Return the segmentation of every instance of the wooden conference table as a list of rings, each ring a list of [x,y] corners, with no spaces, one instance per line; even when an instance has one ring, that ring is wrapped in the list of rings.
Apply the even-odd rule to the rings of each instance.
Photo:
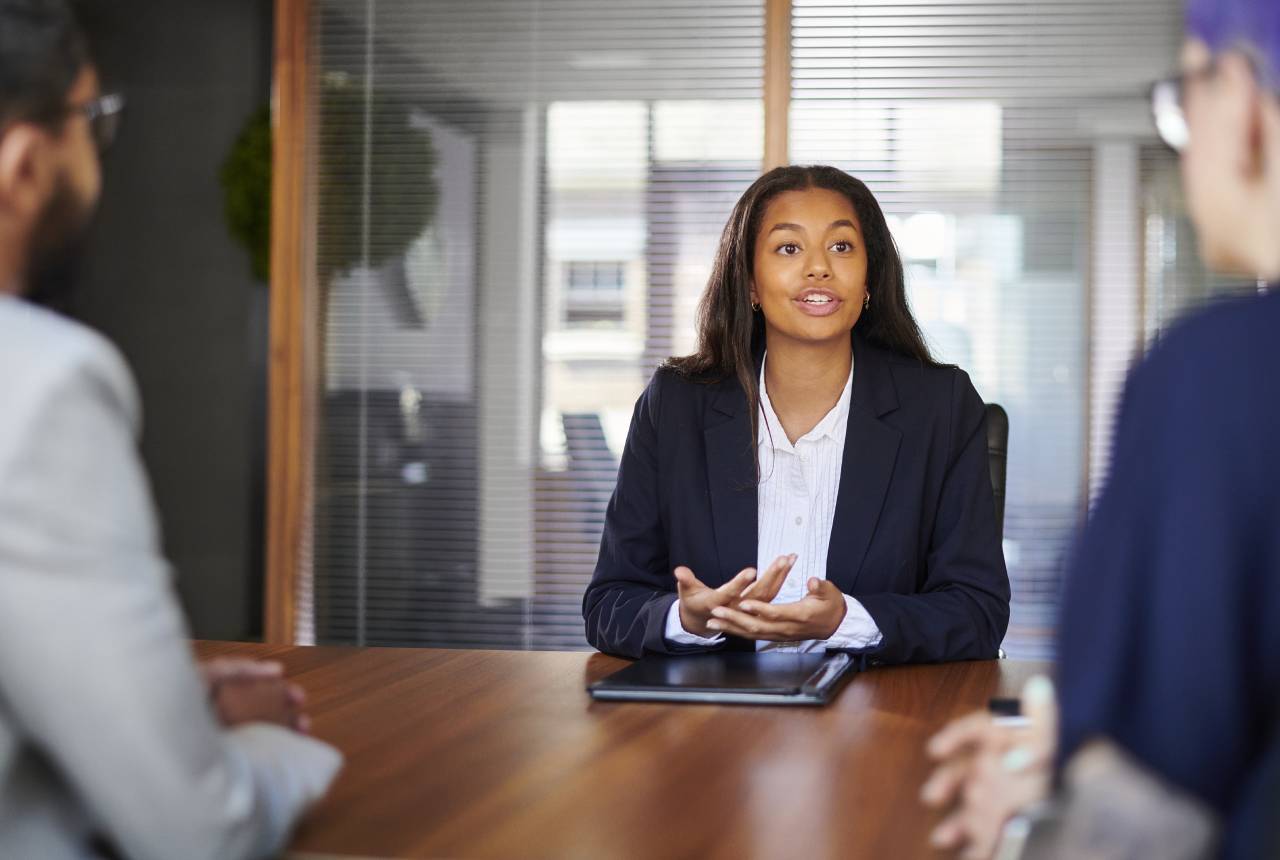
[[[347,765],[325,800],[302,821],[291,846],[295,856],[498,858],[937,858],[926,842],[933,818],[916,800],[929,766],[923,749],[926,739],[949,719],[982,706],[992,695],[1015,695],[1025,679],[1048,664],[1000,661],[873,669],[855,677],[830,706],[820,709],[592,702],[583,690],[586,683],[626,665],[623,660],[587,653],[266,646],[241,643],[198,642],[199,657],[231,655],[278,659],[307,690],[314,734],[343,750]]]

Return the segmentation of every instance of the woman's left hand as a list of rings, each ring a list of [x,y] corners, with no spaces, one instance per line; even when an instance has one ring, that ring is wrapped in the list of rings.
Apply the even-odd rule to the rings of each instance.
[[[707,625],[710,630],[749,639],[771,641],[825,640],[834,634],[845,617],[847,609],[843,594],[838,587],[829,581],[811,577],[807,583],[808,594],[802,599],[793,603],[775,604],[749,599],[742,601],[737,609],[718,607],[712,613],[713,617]]]

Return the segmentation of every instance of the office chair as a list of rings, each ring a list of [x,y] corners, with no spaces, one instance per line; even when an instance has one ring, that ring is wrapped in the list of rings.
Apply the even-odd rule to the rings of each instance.
[[[987,422],[987,441],[989,465],[999,536],[1003,539],[1003,533],[1007,468],[1007,449],[1009,426],[1007,413],[999,404],[989,403],[985,407]],[[1004,659],[1006,655],[1002,647],[996,656],[1000,659]]]
[[[987,441],[990,475],[992,485],[999,535],[1003,537],[1009,425],[1007,413],[998,403],[987,403],[985,407],[987,422]]]

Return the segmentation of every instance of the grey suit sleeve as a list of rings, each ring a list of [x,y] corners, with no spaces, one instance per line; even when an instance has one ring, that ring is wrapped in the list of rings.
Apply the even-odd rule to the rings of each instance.
[[[88,349],[54,374],[24,416],[9,415],[8,444],[0,448],[0,700],[26,740],[47,756],[99,828],[132,858],[243,858],[270,855],[281,848],[299,812],[326,790],[342,760],[336,749],[275,726],[256,725],[225,732],[216,722],[194,664],[185,627],[159,547],[149,491],[133,438],[133,386],[114,354]]]

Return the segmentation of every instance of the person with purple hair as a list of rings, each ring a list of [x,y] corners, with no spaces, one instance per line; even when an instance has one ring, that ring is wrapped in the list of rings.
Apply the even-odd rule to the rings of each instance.
[[[1002,856],[1045,857],[1280,857],[1280,498],[1280,291],[1262,294],[1220,303],[1177,324],[1131,372],[1119,413],[1111,473],[1075,549],[1064,586],[1058,637],[1057,685],[1034,678],[1022,696],[1030,727],[1012,729],[983,713],[954,721],[929,742],[938,766],[921,791],[924,802],[945,812],[933,835],[934,844],[973,857]],[[1280,280],[1280,3],[1275,0],[1190,0],[1180,74],[1152,86],[1152,105],[1160,137],[1180,154],[1184,191],[1204,262],[1218,271],[1270,283]]]

